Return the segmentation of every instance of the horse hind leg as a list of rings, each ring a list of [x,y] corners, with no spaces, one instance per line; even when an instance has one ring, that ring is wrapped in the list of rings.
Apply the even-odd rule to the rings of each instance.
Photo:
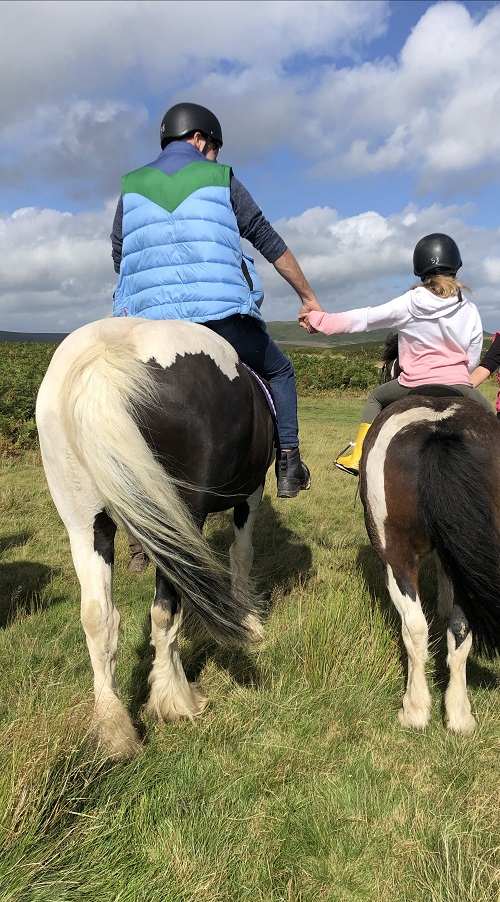
[[[476,726],[476,722],[471,712],[471,708],[467,693],[466,680],[466,662],[472,643],[472,635],[466,618],[461,608],[454,604],[447,632],[447,639],[448,653],[447,660],[450,676],[449,683],[445,695],[445,708],[444,725],[452,732],[459,734],[465,734],[472,733]]]
[[[406,568],[403,576],[400,572],[395,573],[388,563],[387,568],[387,583],[389,592],[401,618],[403,639],[408,655],[408,674],[406,690],[398,717],[402,725],[423,730],[429,722],[431,701],[425,674],[425,665],[428,658],[428,628],[418,594],[418,567],[411,571]]]
[[[146,708],[147,712],[163,721],[173,721],[185,716],[192,720],[203,712],[208,702],[196,685],[188,682],[183,669],[178,648],[178,634],[182,619],[182,610],[179,596],[161,572],[157,569],[156,578],[156,591],[151,610],[151,643],[155,649],[155,658],[149,680],[151,688],[150,696]]]
[[[252,535],[257,511],[261,501],[264,489],[264,483],[256,491],[243,502],[235,506],[233,515],[234,539],[229,551],[232,590],[233,596],[237,599],[242,593],[246,595],[253,591],[253,586],[250,576],[253,560],[253,552]],[[251,622],[252,631],[257,639],[263,637],[263,629],[257,609],[254,614],[249,614],[248,618]]]
[[[435,560],[438,592],[438,616],[444,620],[448,620],[451,616],[454,604],[454,589],[451,581],[446,574],[438,556],[434,555]]]
[[[80,529],[69,534],[74,563],[81,587],[81,620],[85,633],[93,670],[95,703],[93,725],[98,745],[110,757],[118,759],[133,757],[141,747],[141,743],[127,711],[120,699],[116,679],[116,658],[120,615],[113,602],[112,585],[115,525],[103,510],[95,515],[92,527],[84,532]]]
[[[81,593],[81,619],[93,668],[95,705],[92,725],[99,747],[112,758],[130,758],[142,747],[129,715],[119,696],[116,680],[116,655],[118,639],[119,614],[113,603],[112,581],[113,577],[115,525],[103,509],[103,502],[96,490],[88,473],[76,459],[68,443],[58,409],[54,406],[57,393],[52,391],[50,382],[41,388],[37,404],[37,419],[44,470],[51,495],[68,534],[74,566],[79,581]]]

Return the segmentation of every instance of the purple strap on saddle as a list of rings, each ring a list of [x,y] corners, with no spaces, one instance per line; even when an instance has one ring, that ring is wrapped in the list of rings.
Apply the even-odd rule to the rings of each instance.
[[[277,421],[277,416],[275,407],[274,402],[268,387],[261,377],[250,367],[246,364],[241,361],[242,364],[245,368],[256,381],[259,385],[263,392],[269,407],[273,420]]]

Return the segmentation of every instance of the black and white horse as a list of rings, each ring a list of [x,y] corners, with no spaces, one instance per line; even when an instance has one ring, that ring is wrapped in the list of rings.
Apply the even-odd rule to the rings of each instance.
[[[50,491],[69,536],[74,565],[81,587],[81,616],[94,672],[95,726],[99,744],[113,757],[130,757],[140,748],[139,738],[119,694],[115,675],[119,617],[113,601],[112,584],[115,526],[123,526],[156,564],[156,592],[151,609],[152,643],[155,648],[148,711],[163,720],[197,716],[204,708],[207,700],[186,679],[179,656],[177,640],[184,602],[195,611],[215,638],[233,642],[257,641],[262,635],[258,601],[251,588],[249,577],[253,555],[251,532],[273,454],[273,421],[264,393],[228,343],[202,325],[176,321],[155,322],[134,318],[115,318],[92,323],[72,333],[56,350],[38,394],[36,415],[43,463]],[[234,541],[230,550],[230,575],[201,536],[207,514],[234,508]]]
[[[365,439],[360,469],[360,491],[369,538],[384,565],[387,587],[402,621],[402,634],[408,655],[408,684],[399,716],[402,725],[423,729],[429,722],[431,700],[425,677],[425,664],[428,657],[428,626],[420,603],[418,582],[419,564],[426,554],[435,550],[438,580],[437,612],[448,620],[447,634],[449,682],[445,695],[445,726],[455,733],[471,733],[475,727],[466,688],[466,662],[473,640],[479,650],[492,656],[500,651],[500,421],[478,402],[462,397],[429,397],[414,394],[390,405],[376,418]]]

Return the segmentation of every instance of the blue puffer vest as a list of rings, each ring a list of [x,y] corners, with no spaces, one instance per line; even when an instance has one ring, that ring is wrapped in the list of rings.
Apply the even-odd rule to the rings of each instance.
[[[248,314],[262,320],[258,305],[242,270],[242,244],[230,198],[230,167],[203,160],[189,163],[170,175],[153,166],[147,166],[125,175],[122,180],[123,210],[123,245],[120,275],[114,298],[114,315],[140,316],[152,319],[185,319],[196,322],[222,319],[235,314]]]

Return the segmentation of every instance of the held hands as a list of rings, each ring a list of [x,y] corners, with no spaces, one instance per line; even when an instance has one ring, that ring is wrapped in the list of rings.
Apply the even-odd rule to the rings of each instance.
[[[300,326],[306,330],[310,334],[317,332],[317,330],[310,324],[309,319],[309,314],[312,309],[317,309],[322,313],[322,309],[319,304],[313,308],[310,306],[304,304],[298,314],[298,319]]]
[[[316,297],[312,291],[310,297],[306,299],[302,298],[302,306],[298,315],[298,319],[300,326],[306,330],[310,334],[317,332],[317,330],[309,323],[309,314],[313,311],[324,312]]]

